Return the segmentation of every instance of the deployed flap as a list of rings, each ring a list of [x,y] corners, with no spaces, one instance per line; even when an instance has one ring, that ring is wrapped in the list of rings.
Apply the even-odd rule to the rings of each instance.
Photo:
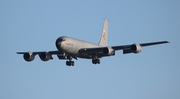
[[[100,53],[101,53],[103,49],[104,48],[106,47],[98,47],[96,48],[81,48],[79,51],[80,54],[92,54],[97,53],[95,54]]]
[[[106,18],[104,21],[104,24],[101,36],[99,44],[101,46],[108,46],[108,20]]]

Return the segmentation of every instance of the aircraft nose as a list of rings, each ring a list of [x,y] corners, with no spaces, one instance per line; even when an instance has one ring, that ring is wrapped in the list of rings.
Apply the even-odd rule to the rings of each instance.
[[[61,50],[61,45],[63,41],[64,41],[66,40],[62,37],[59,37],[56,41],[56,48],[59,50]]]

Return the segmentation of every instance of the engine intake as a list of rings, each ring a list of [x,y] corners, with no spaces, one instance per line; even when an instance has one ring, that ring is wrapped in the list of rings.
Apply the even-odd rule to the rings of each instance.
[[[43,61],[49,61],[47,60],[52,59],[52,55],[50,53],[46,52],[43,52],[39,54],[40,59]]]
[[[142,48],[140,44],[132,44],[130,48],[133,53],[138,53],[142,51]]]
[[[36,56],[32,53],[30,51],[29,53],[25,53],[23,56],[24,60],[28,62],[33,61],[35,57]]]
[[[123,54],[136,53],[138,53],[142,51],[142,48],[140,44],[133,44],[129,47],[131,48],[127,48],[123,49]]]
[[[114,49],[113,49],[110,47],[105,47],[107,48],[103,48],[103,51],[102,49],[103,54],[108,55],[115,55],[115,53]]]

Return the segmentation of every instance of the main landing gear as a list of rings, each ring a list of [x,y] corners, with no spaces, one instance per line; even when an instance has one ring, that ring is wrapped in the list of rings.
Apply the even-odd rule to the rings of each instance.
[[[75,58],[71,56],[67,56],[68,61],[66,61],[66,65],[69,66],[74,66],[75,62],[74,64],[74,61],[72,61],[72,58]],[[100,64],[100,59],[98,57],[94,57],[92,60],[92,63],[95,64]],[[76,57],[75,59],[77,59]]]
[[[100,64],[100,59],[92,59],[92,63],[95,64]]]
[[[67,59],[69,59],[69,61],[66,61],[66,65],[69,66],[74,66],[74,61],[72,61],[72,57],[71,56],[67,56]]]

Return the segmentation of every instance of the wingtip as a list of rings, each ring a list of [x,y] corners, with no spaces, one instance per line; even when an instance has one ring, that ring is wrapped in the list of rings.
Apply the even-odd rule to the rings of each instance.
[[[171,42],[167,41],[165,42],[169,43]]]

